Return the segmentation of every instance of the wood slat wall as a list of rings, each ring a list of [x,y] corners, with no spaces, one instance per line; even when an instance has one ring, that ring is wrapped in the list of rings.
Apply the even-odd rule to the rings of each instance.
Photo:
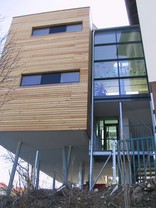
[[[24,16],[14,18],[11,27],[11,32],[8,40],[12,35],[16,49],[16,53],[13,52],[12,57],[16,56],[18,47],[20,51],[18,60],[14,65],[13,69],[10,75],[13,84],[11,88],[12,89],[5,98],[5,101],[0,111],[0,131],[20,131],[43,130],[83,130],[87,129],[88,105],[88,97],[89,91],[88,86],[88,77],[91,72],[90,65],[89,53],[91,41],[90,40],[90,26],[89,7],[84,8],[73,9],[54,12],[50,12]],[[80,70],[80,83],[60,84],[47,85],[28,87],[20,87],[21,74],[47,72],[72,71],[75,70]],[[70,32],[46,35],[42,36],[31,36],[33,26],[34,27],[73,23],[82,21],[83,26],[83,30],[79,32]],[[0,88],[1,102],[3,102],[5,93],[7,93],[8,88],[8,84],[4,84],[4,88]]]

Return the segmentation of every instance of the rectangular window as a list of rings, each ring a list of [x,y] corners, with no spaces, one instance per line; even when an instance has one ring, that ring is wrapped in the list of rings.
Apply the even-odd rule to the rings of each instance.
[[[36,36],[45,35],[49,34],[49,30],[51,29],[47,28],[39,28],[37,29],[33,29],[32,36]]]
[[[118,58],[121,58],[119,59],[124,58],[124,59],[131,58],[138,58],[136,57],[142,58],[143,56],[143,49],[141,43],[126,43],[128,44],[124,44],[118,45],[117,54],[118,52]]]
[[[117,49],[116,45],[107,45],[105,46],[96,46],[95,49],[95,58],[93,59],[98,60],[106,60],[113,59],[117,59]]]
[[[135,95],[143,94],[147,94],[148,92],[148,86],[146,78],[133,78],[131,79],[121,79],[120,82],[120,87],[121,95],[132,95],[137,94]]]
[[[22,78],[21,86],[38,85],[41,83],[41,75],[23,75]]]
[[[146,72],[144,60],[122,60],[124,61],[119,61],[118,66],[119,64],[119,69],[120,77],[130,77],[134,76],[132,77],[139,76],[146,76]]]
[[[74,25],[67,25],[66,30],[66,32],[75,32],[82,31],[82,24],[76,24]]]
[[[94,66],[95,72],[94,70],[95,74],[94,72],[94,78],[112,78],[120,76],[118,74],[118,65],[117,61],[108,61],[106,62],[95,62]]]
[[[46,73],[35,75],[22,75],[21,86],[25,86],[42,85],[50,84],[65,83],[72,83],[79,82],[80,80],[80,72],[76,71],[74,72],[67,72],[51,73]]]
[[[104,32],[103,31],[95,33],[95,44],[105,44],[110,43],[108,44],[112,43],[116,43],[116,37],[114,32]]]
[[[112,96],[119,95],[119,84],[118,80],[113,80],[109,79],[111,80],[98,80],[94,81],[94,96],[103,96],[101,97],[108,96]]]
[[[126,30],[121,31],[117,32],[117,42],[128,42],[141,41],[141,37],[139,29],[137,28],[138,29],[133,29],[132,31],[132,29],[128,31]]]
[[[82,23],[76,23],[74,24],[68,25],[64,25],[52,26],[41,28],[42,27],[38,28],[33,28],[32,35],[33,36],[40,36],[45,35],[58,33],[69,32],[75,32],[82,31]]]

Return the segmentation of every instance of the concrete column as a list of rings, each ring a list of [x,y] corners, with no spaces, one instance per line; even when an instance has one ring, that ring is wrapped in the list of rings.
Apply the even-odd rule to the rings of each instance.
[[[7,189],[7,196],[9,196],[11,192],[12,188],[12,186],[16,170],[18,162],[19,157],[22,144],[22,142],[18,142],[17,149],[16,147],[16,152],[13,165],[12,168],[11,175],[10,176],[9,183]]]

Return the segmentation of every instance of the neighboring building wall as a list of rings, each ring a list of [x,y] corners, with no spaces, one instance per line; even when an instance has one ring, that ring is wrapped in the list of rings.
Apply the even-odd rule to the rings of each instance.
[[[156,23],[155,25],[156,14],[155,10],[156,6],[156,1],[154,0],[144,1],[146,0],[136,0],[139,17],[139,20],[141,29],[144,47],[145,54],[147,67],[148,73],[149,82],[153,82],[156,81],[156,57],[155,53],[156,49]]]
[[[85,8],[73,9],[54,12],[50,12],[24,16],[14,18],[11,27],[11,36],[13,33],[16,46],[20,48],[20,59],[17,66],[12,71],[11,76],[17,77],[15,81],[14,89],[12,93],[12,100],[3,105],[2,111],[0,113],[0,131],[49,130],[87,130],[88,90],[88,78],[91,71],[89,63],[89,48],[91,43],[90,38],[91,35],[90,26],[89,8]],[[80,72],[80,82],[71,83],[34,86],[20,87],[21,79],[21,75],[46,73],[53,72],[71,72],[76,70]],[[82,31],[74,32],[67,32],[38,36],[32,36],[32,28],[38,27],[74,24],[75,23],[82,23],[83,28]]]
[[[143,42],[145,55],[147,67],[149,83],[150,83],[152,95],[153,98],[151,99],[154,101],[153,106],[153,112],[155,116],[156,102],[156,57],[155,53],[156,49],[156,26],[155,22],[156,16],[155,10],[156,6],[156,1],[154,0],[147,1],[143,0],[137,0],[136,3],[137,3],[137,7],[139,19],[142,35]],[[154,115],[154,119],[155,121],[155,117]]]

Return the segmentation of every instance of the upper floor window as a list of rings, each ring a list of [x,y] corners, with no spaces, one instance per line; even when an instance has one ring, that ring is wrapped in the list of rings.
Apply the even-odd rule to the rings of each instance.
[[[141,34],[139,28],[135,26],[133,27],[129,27],[106,30],[96,30],[94,38],[94,94],[96,97],[121,96],[134,96],[136,97],[142,95],[146,95],[149,93],[147,77],[145,61],[144,58],[143,47],[141,39]]]
[[[82,23],[77,23],[73,24],[65,25],[51,26],[45,27],[33,28],[32,35],[33,36],[39,36],[51,34],[56,33],[71,32],[75,32],[82,31]]]
[[[66,72],[50,73],[36,74],[26,75],[22,75],[21,86],[25,86],[42,85],[49,84],[66,83],[72,83],[79,82],[80,80],[80,72],[76,71],[72,72]]]

